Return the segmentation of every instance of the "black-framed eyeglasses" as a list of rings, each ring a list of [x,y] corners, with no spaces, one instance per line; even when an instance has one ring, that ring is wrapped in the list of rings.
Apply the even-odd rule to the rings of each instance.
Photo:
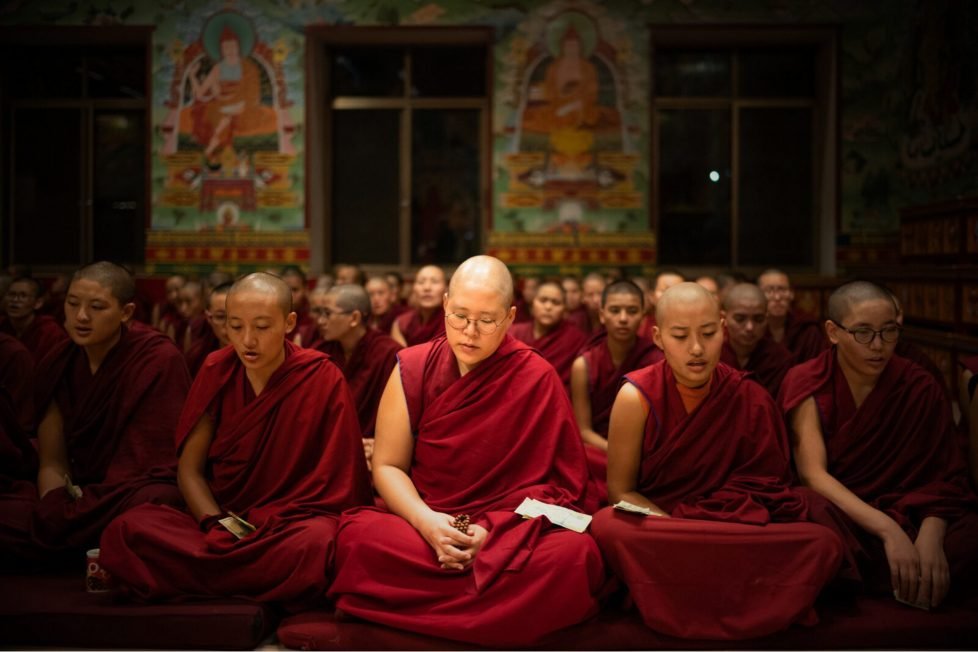
[[[858,343],[865,345],[871,344],[878,334],[882,342],[889,343],[895,343],[899,338],[901,327],[898,325],[891,325],[879,330],[875,330],[868,327],[862,327],[850,329],[839,323],[834,320],[830,320],[838,327],[843,330],[852,335],[854,340]]]
[[[327,319],[334,315],[350,314],[351,311],[339,311],[331,310],[327,308],[310,308],[310,314],[317,318],[320,317]]]
[[[473,319],[457,313],[446,313],[446,321],[449,326],[458,331],[464,331],[470,322],[474,323],[479,333],[487,336],[493,334],[506,319],[506,317],[497,322],[487,318]]]

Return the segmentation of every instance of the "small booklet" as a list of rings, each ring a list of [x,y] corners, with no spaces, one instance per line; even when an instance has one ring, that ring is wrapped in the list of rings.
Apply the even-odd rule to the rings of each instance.
[[[239,539],[241,539],[256,531],[256,527],[234,513],[229,511],[227,517],[223,518],[218,521],[221,525]]]
[[[923,610],[928,611],[930,610],[930,605],[922,603],[914,603],[903,599],[898,596],[898,592],[894,589],[894,598],[899,602],[903,604]]]
[[[592,520],[592,516],[563,507],[546,503],[527,497],[514,512],[529,519],[545,516],[554,524],[582,534],[587,528]]]
[[[660,517],[663,515],[654,512],[649,508],[633,504],[625,500],[621,500],[614,504],[612,508],[631,513],[640,514],[646,516],[656,516]]]
[[[73,484],[70,475],[66,473],[64,476],[65,486],[67,492],[70,498],[74,501],[79,500],[83,495],[82,489],[77,485]]]

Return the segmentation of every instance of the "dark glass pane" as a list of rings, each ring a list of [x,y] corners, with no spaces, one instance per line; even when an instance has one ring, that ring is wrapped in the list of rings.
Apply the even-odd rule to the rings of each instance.
[[[80,264],[81,218],[80,148],[81,118],[79,109],[30,109],[15,110],[13,126],[13,184],[9,187],[13,197],[13,262],[36,265],[51,264]]]
[[[144,260],[144,242],[146,187],[145,119],[142,111],[97,112],[94,117],[93,223],[94,237],[94,259],[99,260],[107,259],[120,262],[137,263]]]
[[[355,111],[336,111],[332,114],[333,134],[331,149],[333,153],[332,208],[332,259],[337,262],[398,264],[399,260],[399,132],[400,112],[392,110],[359,110]]]
[[[695,51],[666,49],[654,51],[654,94],[660,97],[685,96],[729,96],[731,92],[731,57],[729,51]]]
[[[479,47],[432,47],[412,49],[412,95],[423,97],[482,97],[486,95],[486,48]]]
[[[730,192],[730,147],[731,137],[730,114],[727,110],[658,111],[660,152],[659,159],[659,261],[669,264],[730,264]]]
[[[402,96],[404,92],[404,68],[405,52],[403,48],[391,48],[359,47],[332,51],[331,61],[331,97],[347,96],[396,97]]]
[[[459,263],[480,251],[479,222],[480,182],[479,110],[420,110],[413,113],[412,138],[412,263]]]
[[[806,48],[743,50],[739,52],[739,95],[747,97],[813,97],[815,85],[815,50],[811,47]]]
[[[812,109],[743,109],[740,114],[740,174],[738,258],[740,264],[764,266],[814,266],[814,231],[812,175]]]
[[[95,98],[109,97],[118,98],[144,98],[146,90],[146,72],[145,49],[140,47],[108,50],[92,50],[86,55],[88,86],[88,96]]]
[[[0,47],[3,86],[10,99],[43,98],[80,98],[82,94],[82,51],[80,47],[66,46],[31,46],[18,45]]]

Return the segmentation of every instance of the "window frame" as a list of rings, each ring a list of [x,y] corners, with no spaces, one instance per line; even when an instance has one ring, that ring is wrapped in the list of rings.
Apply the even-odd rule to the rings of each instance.
[[[419,266],[411,262],[411,129],[412,111],[431,109],[474,109],[480,111],[480,193],[478,211],[480,239],[484,249],[491,229],[492,109],[494,28],[486,26],[386,27],[362,26],[314,26],[306,27],[306,139],[306,222],[310,236],[310,266],[314,269],[330,269],[334,264],[349,261],[333,260],[332,168],[333,160],[330,139],[333,112],[338,110],[383,109],[400,111],[399,174],[398,261],[387,264],[361,264],[368,273],[395,270],[405,273]],[[330,48],[361,46],[390,47],[480,45],[486,48],[486,87],[483,97],[410,98],[411,78],[410,51],[406,52],[407,64],[404,95],[398,97],[341,97],[331,100],[329,96]]]
[[[660,175],[659,110],[691,109],[729,109],[731,113],[731,189],[730,204],[731,248],[730,267],[752,276],[762,272],[766,266],[739,265],[738,257],[740,181],[739,168],[740,110],[754,108],[812,108],[813,129],[812,168],[813,225],[811,233],[813,261],[811,266],[779,265],[789,273],[834,275],[836,271],[836,234],[839,229],[841,209],[841,171],[840,158],[841,131],[839,106],[841,76],[838,50],[840,26],[836,25],[814,24],[807,26],[755,25],[733,26],[724,25],[682,26],[672,24],[649,24],[649,62],[650,187],[649,210],[650,228],[655,232],[657,247],[661,252]],[[725,97],[657,97],[654,89],[656,49],[756,49],[809,45],[815,48],[815,90],[813,98],[740,98],[737,89],[738,56],[732,59],[732,93]],[[718,272],[715,266],[679,262],[674,263],[693,275]]]
[[[143,110],[146,127],[144,131],[144,182],[145,196],[142,218],[143,233],[151,228],[153,198],[152,191],[152,114],[153,26],[0,26],[0,41],[7,46],[39,46],[53,49],[69,46],[108,48],[115,46],[141,46],[145,49],[143,98],[112,98],[87,96],[84,80],[80,97],[11,99],[0,97],[0,175],[8,181],[3,183],[2,232],[0,236],[0,252],[5,264],[16,263],[16,245],[14,229],[14,209],[15,193],[11,191],[14,161],[14,149],[17,145],[14,115],[20,109],[45,108],[78,109],[81,123],[80,199],[78,217],[81,235],[78,242],[80,265],[93,262],[95,246],[94,185],[94,119],[98,110]],[[31,264],[34,273],[63,273],[77,269],[78,263]],[[145,244],[143,251],[139,252],[137,265],[145,264]]]

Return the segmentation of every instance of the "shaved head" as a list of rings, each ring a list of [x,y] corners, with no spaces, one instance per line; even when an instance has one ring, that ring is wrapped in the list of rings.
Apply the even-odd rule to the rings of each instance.
[[[729,311],[737,304],[742,302],[749,303],[757,303],[766,307],[767,301],[766,296],[758,286],[751,283],[739,283],[729,288],[724,295],[722,303],[723,309]]]
[[[331,287],[327,295],[333,296],[337,307],[345,312],[359,311],[363,318],[369,317],[370,313],[370,302],[368,294],[362,285],[356,284],[344,284]]]
[[[633,281],[617,281],[607,286],[606,286],[602,293],[601,304],[603,308],[607,303],[609,296],[617,294],[627,294],[635,297],[638,299],[640,307],[644,308],[644,293]]]
[[[673,286],[664,292],[656,305],[656,322],[663,327],[667,322],[671,307],[681,303],[685,305],[701,303],[711,306],[716,312],[716,316],[719,321],[719,305],[711,293],[700,285],[693,282],[684,282]]]
[[[107,261],[100,261],[83,267],[76,271],[72,278],[72,282],[79,280],[91,280],[108,289],[112,295],[122,305],[130,303],[135,299],[136,290],[133,276],[127,269],[117,264]]]
[[[841,324],[848,318],[854,306],[868,301],[884,301],[892,306],[895,318],[899,311],[891,293],[878,285],[867,281],[854,281],[845,284],[836,289],[829,298],[827,313],[828,318],[836,323]]]
[[[482,289],[493,289],[498,293],[504,309],[508,309],[513,304],[514,292],[512,277],[507,267],[499,259],[484,255],[479,255],[466,260],[458,267],[449,284],[448,292],[449,298],[457,290],[465,286],[473,286]]]
[[[274,295],[285,316],[292,312],[292,291],[282,278],[266,272],[256,272],[243,277],[235,282],[228,292],[228,304],[230,304],[231,297],[240,292],[254,292]]]

